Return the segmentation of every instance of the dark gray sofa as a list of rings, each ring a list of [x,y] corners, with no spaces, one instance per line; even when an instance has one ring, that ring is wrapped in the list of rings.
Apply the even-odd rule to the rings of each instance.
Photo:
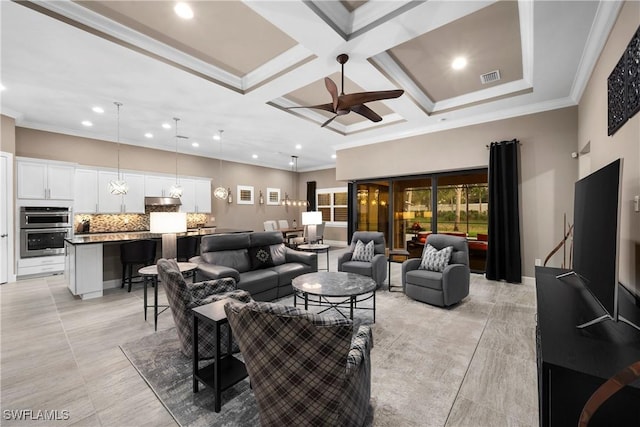
[[[213,280],[230,276],[236,280],[238,288],[248,291],[254,300],[261,301],[270,301],[288,295],[292,293],[291,280],[300,275],[312,272],[317,272],[317,253],[297,251],[285,246],[281,231],[262,232],[210,235],[202,237],[200,251],[200,255],[189,260],[198,264],[197,280]],[[270,255],[270,260],[263,264],[256,259],[265,258],[265,252],[260,253],[261,248]]]

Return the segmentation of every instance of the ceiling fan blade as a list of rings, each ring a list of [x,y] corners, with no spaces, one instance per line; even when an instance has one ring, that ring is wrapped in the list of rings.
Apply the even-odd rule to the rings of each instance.
[[[324,104],[309,106],[303,106],[285,107],[285,109],[305,108],[309,108],[318,109],[330,112],[335,112],[331,103],[327,103],[329,104]]]
[[[321,127],[325,127],[326,126],[330,123],[337,117],[338,117],[338,114],[335,115],[326,121],[321,125]]]
[[[338,101],[338,90],[336,85],[329,77],[325,77],[325,85],[332,97],[333,109],[334,113],[337,109]]]
[[[343,95],[339,96],[338,109],[346,109],[356,105],[379,100],[397,98],[403,94],[404,90],[389,90],[387,91],[381,91],[363,92]]]
[[[351,111],[352,111],[374,122],[378,122],[382,120],[382,117],[380,116],[368,107],[363,104],[362,104],[351,107]]]

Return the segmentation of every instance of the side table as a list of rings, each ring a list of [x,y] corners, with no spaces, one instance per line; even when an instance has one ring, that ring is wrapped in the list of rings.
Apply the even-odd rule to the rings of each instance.
[[[232,355],[232,335],[230,326],[229,328],[227,353],[221,357],[220,346],[221,326],[228,322],[224,308],[225,303],[230,301],[229,297],[215,302],[197,307],[192,309],[193,319],[193,331],[192,335],[193,349],[192,357],[193,367],[193,392],[198,393],[198,380],[214,389],[214,412],[221,412],[221,392],[239,382],[248,376],[244,363]],[[204,323],[211,322],[215,326],[214,338],[216,346],[214,362],[202,368],[199,368],[198,351],[199,342],[198,329],[199,321]]]
[[[410,258],[410,254],[409,251],[402,249],[395,249],[389,251],[388,258],[388,285],[389,283],[388,291],[392,293],[392,287],[402,287],[400,286],[392,286],[391,281],[391,262],[397,263],[401,263]]]
[[[326,271],[329,271],[329,251],[330,245],[324,244],[302,244],[298,245],[296,249],[306,251],[314,252],[318,254],[324,252],[326,253],[326,264],[327,266]]]
[[[138,272],[144,279],[143,281],[144,285],[144,308],[145,322],[147,319],[147,310],[148,306],[147,289],[147,284],[148,278],[152,280],[154,288],[154,328],[157,332],[157,321],[158,315],[165,311],[170,306],[166,305],[158,305],[158,274],[157,265],[151,265],[139,269]],[[195,263],[183,262],[177,262],[178,266],[181,273],[183,273],[194,270],[199,266]],[[158,312],[159,307],[163,307],[162,311]],[[192,280],[195,281],[195,275],[194,273]]]

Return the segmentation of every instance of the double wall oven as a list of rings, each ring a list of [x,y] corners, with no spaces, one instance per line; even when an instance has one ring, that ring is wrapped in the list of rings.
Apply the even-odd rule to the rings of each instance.
[[[72,213],[70,207],[48,207],[38,206],[36,207],[24,206],[20,208],[20,257],[23,258],[56,255],[64,254],[64,239],[70,237],[73,223]]]

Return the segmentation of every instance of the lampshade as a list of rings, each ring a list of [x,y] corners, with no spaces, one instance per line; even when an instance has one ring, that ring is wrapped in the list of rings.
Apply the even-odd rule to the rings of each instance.
[[[322,213],[319,211],[313,211],[309,212],[302,212],[302,224],[305,225],[315,225],[322,224]]]
[[[166,259],[175,259],[177,256],[177,246],[176,233],[186,232],[187,226],[186,213],[176,212],[152,212],[150,215],[150,233],[162,233],[162,257]]]
[[[152,212],[150,215],[150,233],[177,233],[186,232],[187,226],[186,213],[178,212]]]

